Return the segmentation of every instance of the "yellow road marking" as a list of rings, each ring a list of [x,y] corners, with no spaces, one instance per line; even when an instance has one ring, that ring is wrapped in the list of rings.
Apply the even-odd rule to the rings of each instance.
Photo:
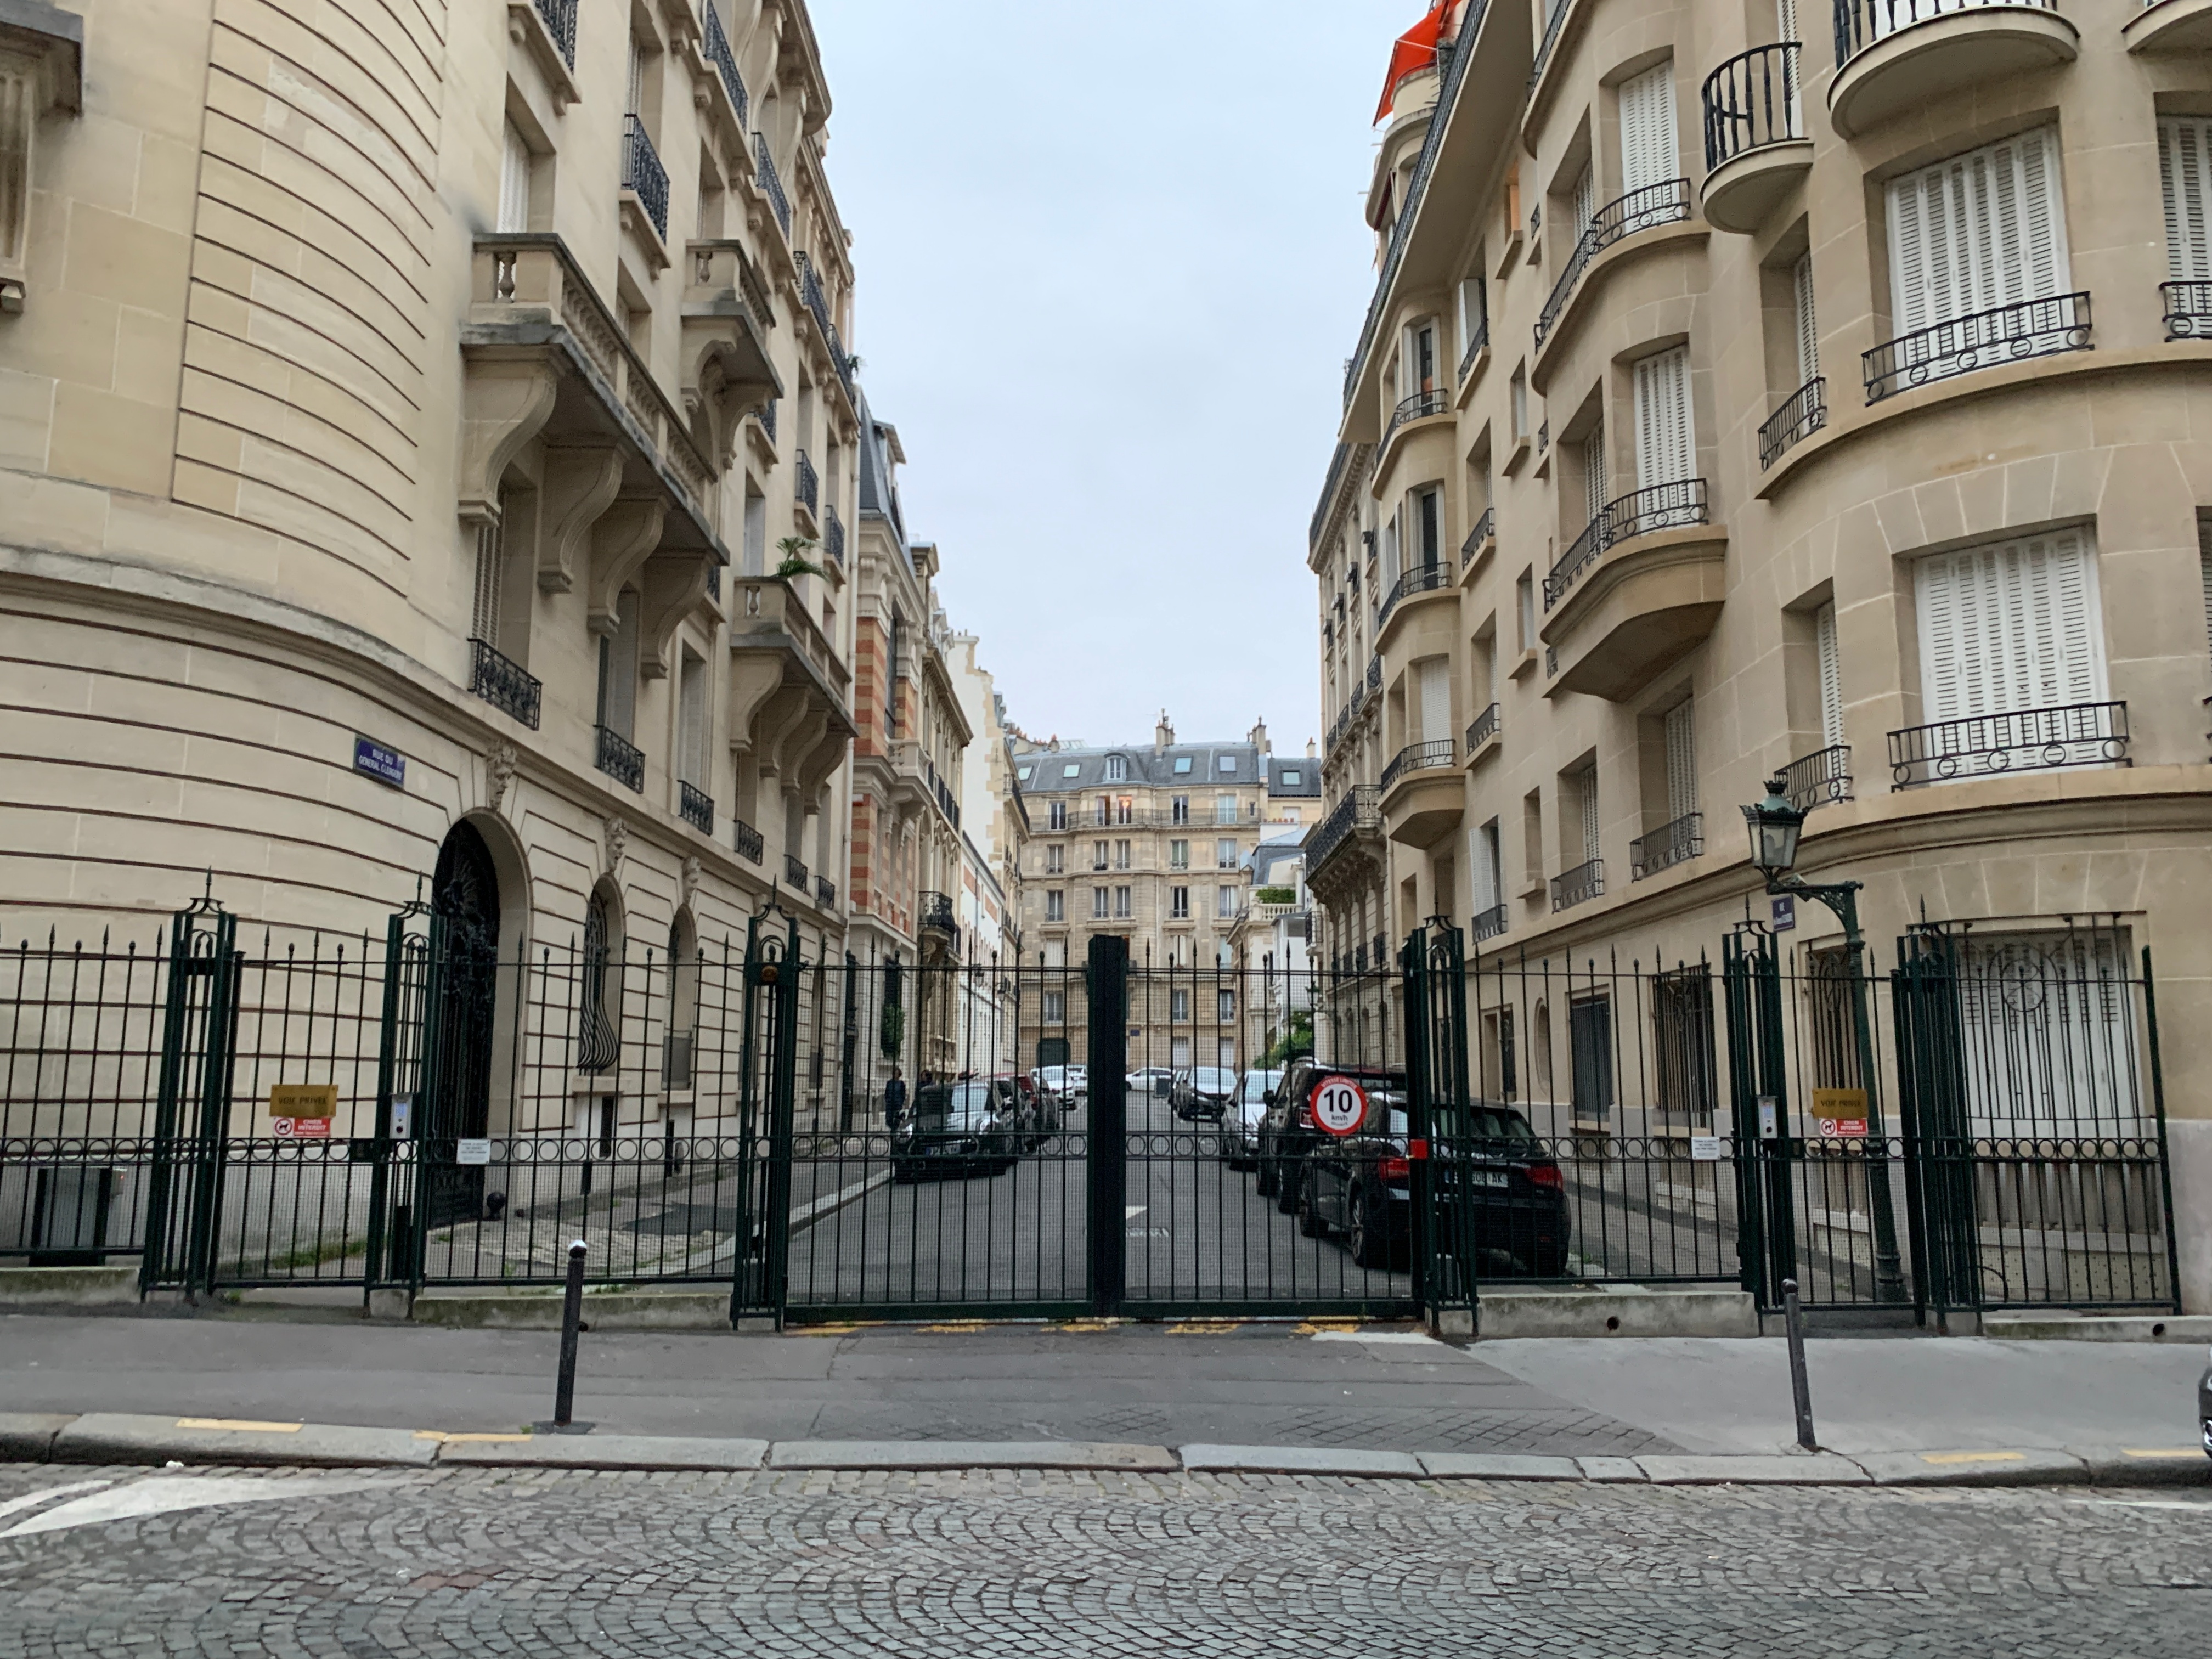
[[[1083,1334],[1103,1332],[1114,1328],[1117,1322],[1111,1320],[1091,1320],[1088,1321],[1069,1321],[1047,1328],[1054,1332]]]
[[[1943,1453],[1920,1454],[1921,1461],[1934,1465],[1948,1465],[2018,1462],[2026,1460],[2026,1454],[2016,1451],[1967,1451]]]
[[[1322,1332],[1355,1332],[1360,1328],[1360,1322],[1355,1319],[1324,1319],[1303,1322],[1296,1328],[1295,1334],[1310,1335]]]
[[[979,1334],[988,1328],[982,1321],[965,1321],[924,1325],[919,1328],[927,1334]]]
[[[872,1327],[877,1322],[853,1322],[818,1325],[791,1326],[787,1328],[786,1334],[799,1336],[840,1336]]]
[[[1169,1334],[1212,1335],[1231,1333],[1240,1328],[1246,1322],[1239,1320],[1224,1320],[1220,1321],[1194,1321],[1170,1325],[1167,1328]]]
[[[177,1419],[177,1428],[246,1432],[276,1433],[298,1433],[303,1424],[187,1417]]]

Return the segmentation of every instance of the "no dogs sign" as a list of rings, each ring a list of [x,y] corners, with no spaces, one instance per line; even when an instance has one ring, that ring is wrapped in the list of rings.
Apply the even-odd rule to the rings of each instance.
[[[1361,1086],[1344,1077],[1328,1077],[1316,1087],[1312,1100],[1312,1117],[1316,1126],[1333,1136],[1346,1136],[1356,1133],[1365,1121],[1369,1100]]]

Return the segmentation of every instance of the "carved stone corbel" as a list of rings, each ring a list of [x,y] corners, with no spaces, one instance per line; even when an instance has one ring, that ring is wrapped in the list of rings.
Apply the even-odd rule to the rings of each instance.
[[[465,524],[495,524],[500,483],[513,459],[543,428],[554,410],[560,376],[550,363],[542,359],[477,359],[467,360],[465,372],[458,497],[458,512]]]
[[[712,556],[702,550],[658,555],[647,560],[640,584],[642,598],[639,638],[639,667],[647,679],[665,678],[670,670],[670,654],[676,634],[685,617],[692,614],[706,597],[709,574],[715,567]]]
[[[545,508],[541,522],[550,528],[540,538],[537,580],[540,590],[550,594],[572,592],[579,568],[586,562],[592,530],[618,494],[625,469],[621,450],[607,446],[549,448],[544,489]]]
[[[665,499],[658,495],[651,497],[618,497],[595,524],[592,532],[592,554],[587,607],[587,626],[594,635],[612,635],[617,628],[621,593],[659,544],[666,508]]]
[[[801,791],[811,797],[835,772],[844,758],[850,741],[849,734],[832,720],[821,738],[799,763],[799,779]]]
[[[782,682],[782,663],[775,653],[732,652],[728,708],[729,744],[733,750],[748,751],[755,747],[753,731],[755,719]]]

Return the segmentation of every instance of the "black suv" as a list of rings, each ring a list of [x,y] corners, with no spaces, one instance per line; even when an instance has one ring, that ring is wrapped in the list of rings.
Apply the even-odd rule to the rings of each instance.
[[[1563,1173],[1550,1149],[1538,1138],[1522,1113],[1507,1105],[1478,1104],[1460,1122],[1455,1113],[1431,1129],[1430,1172],[1440,1254],[1460,1257],[1480,1277],[1561,1278],[1567,1273],[1571,1223]]]
[[[1295,1212],[1303,1182],[1304,1159],[1316,1143],[1332,1139],[1314,1127],[1310,1113],[1311,1097],[1321,1082],[1332,1076],[1350,1079],[1370,1092],[1396,1097],[1401,1104],[1407,1079],[1403,1071],[1319,1063],[1307,1057],[1292,1061],[1260,1124],[1255,1190],[1262,1197],[1274,1197],[1279,1212],[1286,1214]]]
[[[1308,1147],[1294,1203],[1300,1232],[1308,1237],[1326,1237],[1340,1229],[1355,1264],[1365,1268],[1387,1268],[1407,1251],[1411,1237],[1411,1178],[1403,1091],[1370,1084],[1368,1121],[1362,1132],[1344,1137],[1319,1134]]]

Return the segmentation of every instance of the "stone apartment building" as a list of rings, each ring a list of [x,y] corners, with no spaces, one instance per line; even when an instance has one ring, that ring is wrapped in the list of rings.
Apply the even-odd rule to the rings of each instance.
[[[0,683],[9,710],[0,909],[21,927],[143,927],[203,890],[253,921],[372,933],[419,891],[453,924],[514,956],[542,943],[618,953],[736,939],[770,896],[799,921],[810,956],[845,931],[855,526],[866,422],[848,349],[854,273],[824,161],[831,98],[802,0],[534,0],[276,9],[239,0],[108,0],[82,13],[32,0],[0,4]],[[789,538],[805,562],[779,575]]]
[[[1808,821],[1798,868],[1814,880],[1859,879],[1867,936],[1879,950],[1920,921],[1977,929],[1986,948],[2043,962],[2086,920],[2157,962],[2181,1283],[2190,1306],[2212,1305],[2212,1123],[2204,1103],[2212,950],[2197,921],[2212,883],[2212,778],[2205,743],[2212,453],[2193,421],[2211,390],[2212,59],[2193,0],[2141,6],[1841,0],[1827,10],[1615,0],[1461,1],[1431,12],[1437,47],[1394,62],[1368,205],[1382,275],[1346,374],[1340,440],[1310,529],[1322,653],[1328,815],[1306,846],[1328,963],[1365,966],[1433,914],[1455,919],[1488,961],[1695,960],[1765,900],[1738,812],[1776,773]],[[1800,903],[1790,943],[1816,953],[1840,939],[1826,910]]]

